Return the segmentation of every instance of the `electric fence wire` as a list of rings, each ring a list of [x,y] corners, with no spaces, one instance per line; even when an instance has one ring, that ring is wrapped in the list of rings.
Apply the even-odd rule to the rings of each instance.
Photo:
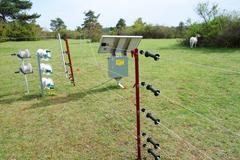
[[[231,132],[231,133],[236,135],[239,136],[239,134],[237,134],[234,132],[233,132],[229,129],[221,125],[220,126],[221,128],[219,128],[219,126],[220,125],[215,123],[217,122],[215,122],[212,120],[211,120],[207,117],[202,115],[202,114],[195,112],[188,108],[181,106],[184,108],[199,116],[200,114],[202,116],[210,122],[214,124],[216,126],[217,125],[219,129],[221,130],[223,128],[228,131]],[[226,71],[225,69],[224,71]],[[166,97],[165,96],[165,98],[166,98]]]
[[[95,61],[95,65],[96,67],[100,67],[101,70],[102,68],[100,63],[98,63],[95,53],[94,55],[93,47],[92,46],[90,47],[93,58],[94,56]],[[124,97],[119,94],[117,94],[118,96],[124,99]],[[130,102],[134,104],[135,107],[135,103],[130,100]],[[116,74],[122,77],[119,73],[115,73]],[[109,72],[114,73],[113,71],[110,70]],[[146,153],[145,152],[144,156],[147,157]],[[136,148],[135,149],[138,147],[135,145]],[[135,137],[136,139],[138,138],[136,137]]]
[[[193,145],[189,142],[186,140],[184,140],[186,144],[190,145],[191,144],[190,148],[189,146],[188,149],[189,151],[191,146],[192,147],[195,145]],[[124,99],[124,96],[117,93],[115,94]],[[203,152],[199,149],[198,149],[200,153],[203,154]],[[196,145],[194,148],[196,148],[197,149]],[[112,92],[114,92],[113,90]],[[111,91],[111,90],[110,89],[110,91]],[[176,134],[176,133],[175,132],[175,134]],[[180,136],[179,135],[179,137],[180,137]],[[182,139],[183,139],[183,138],[182,137]],[[169,156],[169,155],[168,154],[168,156]]]
[[[190,110],[189,109],[187,109],[188,110],[197,115],[200,116],[201,114],[197,113]],[[98,68],[99,67],[99,64],[96,57],[95,57],[95,62],[96,62]],[[171,100],[169,97],[165,97],[167,100]],[[229,71],[229,70],[221,70],[221,71]],[[182,107],[186,109],[183,105],[180,105]],[[170,101],[171,103],[173,103],[173,101]],[[211,119],[210,122],[212,122]],[[215,70],[216,68],[214,68]],[[233,72],[235,73],[234,71]],[[219,69],[219,68],[218,68]],[[231,71],[230,71],[231,72]],[[176,104],[176,103],[175,103]],[[179,104],[178,105],[179,105]],[[209,120],[208,120],[209,121]],[[238,135],[239,136],[239,135]]]
[[[123,96],[119,94],[115,92],[117,91],[113,91],[107,88],[106,87],[107,90],[120,97],[124,99],[125,99],[124,96]],[[146,158],[148,156],[148,153],[147,155],[145,151],[144,154]],[[88,78],[88,81],[91,79],[95,82],[93,78]],[[170,156],[166,154],[168,153],[164,153],[166,157],[168,157]],[[129,113],[129,110],[127,110],[123,112],[128,113]],[[126,119],[124,116],[123,114],[121,117],[121,118]],[[130,104],[126,101],[121,101],[124,102],[125,102],[129,105]],[[126,123],[130,123],[128,122],[130,121],[126,120]],[[115,113],[117,113],[119,115],[115,110],[114,109]],[[125,128],[128,130],[129,130],[129,128]],[[134,128],[135,128],[135,126],[131,127]],[[134,137],[136,138],[135,135]],[[104,84],[106,84],[105,82]]]
[[[217,70],[224,72],[228,72],[233,73],[240,74],[240,72],[239,71],[235,71],[230,69],[226,69],[219,67],[213,66],[202,64],[195,63],[183,60],[173,59],[165,59],[164,57],[164,60],[179,62],[186,63],[197,66],[199,67],[199,66],[210,69]],[[115,50],[123,52],[130,52],[131,54],[131,50],[124,50],[119,48],[109,47],[106,46],[105,48],[111,50]],[[160,54],[160,51],[158,50],[152,50],[152,52],[156,52],[156,53]]]
[[[118,112],[115,111],[113,107],[111,108],[111,112],[107,111],[109,112],[106,113],[111,113],[112,116],[112,113],[116,113],[114,114],[118,115],[118,117],[125,121],[125,123],[129,124],[129,120],[123,115]],[[136,138],[134,134],[133,136],[133,133],[129,132],[130,128],[133,128],[133,126],[131,126],[128,128],[125,127],[125,126],[121,126],[126,130],[125,132],[129,134],[127,135],[132,135],[130,136],[134,138],[134,139]],[[96,81],[92,78],[88,78],[91,76],[86,76],[86,73],[85,76],[82,77],[87,77],[86,81],[87,79],[88,83],[91,79],[94,83]],[[103,103],[108,105],[112,103],[112,101],[99,101],[97,102],[102,102],[100,103],[105,102]],[[94,94],[90,94],[96,97],[95,98],[99,99],[100,98],[102,97],[95,95],[97,94],[92,93]],[[92,98],[92,101],[95,101],[95,99],[94,99],[89,95],[87,93],[88,98],[89,96],[91,100]],[[109,115],[104,115],[106,119],[110,119],[109,118],[110,115],[108,114]],[[127,111],[124,111],[124,114],[129,113],[129,110],[125,110]],[[126,101],[121,101],[121,104],[124,103],[125,105]],[[104,89],[106,89],[110,91],[110,88],[109,90],[106,86]],[[94,92],[93,90],[89,90],[89,92]],[[81,86],[80,86],[81,88],[83,87]],[[117,105],[120,106],[121,106],[121,105]],[[99,109],[101,108],[100,106]],[[106,110],[101,110],[104,111]],[[102,84],[101,82],[100,84]],[[84,90],[86,90],[85,88]],[[112,93],[114,93],[113,91]],[[123,106],[125,106],[124,104]]]
[[[240,134],[238,133],[236,133],[225,127],[221,125],[215,121],[210,119],[206,116],[204,116],[204,115],[197,112],[189,108],[182,105],[180,106],[187,110],[196,115],[202,118],[203,118],[209,122],[215,125],[218,129],[222,131],[223,128],[224,130],[229,132],[235,135],[240,136]],[[102,66],[98,64],[98,68],[99,67],[104,70],[108,70],[106,69],[102,67],[100,67]],[[140,77],[141,79],[145,79],[141,76]],[[90,63],[89,64],[93,65],[95,64]],[[165,98],[166,98],[166,96],[162,96]],[[119,76],[121,76],[120,73]],[[112,72],[111,70],[110,72]],[[117,74],[116,72],[115,74]]]
[[[204,115],[197,112],[189,108],[182,105],[177,105],[180,106],[191,112],[196,115],[202,118],[204,118],[204,119],[218,127],[220,131],[221,130],[224,129],[226,131],[230,132],[230,133],[235,135],[240,136],[240,134],[232,131],[229,129],[221,125],[215,121],[210,119],[206,116],[204,116]],[[140,76],[141,79],[146,79],[142,76]],[[162,97],[166,98],[168,97],[164,96]],[[116,72],[115,74],[117,74]],[[169,100],[169,97],[168,98]]]

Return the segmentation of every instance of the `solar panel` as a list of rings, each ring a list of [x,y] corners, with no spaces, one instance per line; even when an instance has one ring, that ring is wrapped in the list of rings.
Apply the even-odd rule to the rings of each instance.
[[[100,42],[100,46],[98,50],[98,53],[122,53],[127,54],[125,53],[129,52],[134,49],[137,48],[140,42],[143,37],[141,36],[123,36],[107,35],[103,35]]]

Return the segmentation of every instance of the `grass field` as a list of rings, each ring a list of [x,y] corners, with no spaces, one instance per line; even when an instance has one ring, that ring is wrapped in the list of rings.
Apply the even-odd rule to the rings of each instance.
[[[57,40],[46,40],[33,42],[12,42],[0,43],[0,74],[1,78],[0,91],[0,159],[22,160],[29,159],[79,159],[83,160],[92,159],[109,159],[118,160],[135,159],[135,121],[134,88],[132,88],[134,80],[134,62],[129,54],[129,76],[121,81],[128,89],[119,89],[114,80],[110,81],[107,74],[107,55],[97,55],[98,43],[90,44],[85,41],[71,40],[70,45],[76,82],[76,87],[72,86],[64,76],[63,67],[60,60],[59,45]],[[161,54],[161,59],[158,63],[144,57],[140,57],[141,80],[152,84],[161,90],[161,96],[155,97],[146,90],[141,89],[141,105],[161,119],[161,124],[156,127],[142,115],[142,130],[146,132],[160,143],[161,148],[158,152],[162,159],[179,159],[183,160],[214,159],[219,160],[223,159],[240,160],[240,49],[219,49],[211,48],[192,49],[179,46],[176,40],[143,40],[139,48],[156,52]],[[49,63],[53,64],[54,73],[52,77],[55,83],[55,91],[47,92],[45,97],[39,97],[39,85],[35,53],[38,48],[48,48],[53,52],[53,58]],[[14,73],[19,67],[20,61],[15,57],[8,56],[12,53],[28,47],[32,54],[31,62],[34,68],[34,75],[29,75],[30,95],[24,95],[24,76]],[[149,159],[153,159],[146,153],[146,149],[142,149],[143,155]]]

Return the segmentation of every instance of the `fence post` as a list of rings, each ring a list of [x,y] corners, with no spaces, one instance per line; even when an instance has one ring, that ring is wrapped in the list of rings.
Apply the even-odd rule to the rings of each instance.
[[[69,64],[71,75],[71,80],[74,86],[75,86],[75,84],[73,70],[71,58],[69,46],[68,39],[68,37],[67,34],[65,40],[67,52]]]
[[[138,49],[134,49],[133,51],[132,49],[132,55],[134,56],[135,62],[135,81],[136,103],[136,116],[137,120],[136,120],[137,136],[137,160],[141,160],[141,134],[140,117],[140,93],[139,89],[140,85],[139,80],[139,64]]]

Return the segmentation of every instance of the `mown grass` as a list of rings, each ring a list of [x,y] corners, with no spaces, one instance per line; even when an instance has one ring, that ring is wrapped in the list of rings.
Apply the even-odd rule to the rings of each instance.
[[[134,80],[134,62],[129,54],[129,76],[122,80],[127,89],[119,89],[114,80],[104,83],[109,80],[107,73],[107,55],[97,55],[98,43],[91,44],[85,41],[71,40],[70,45],[76,82],[75,88],[65,79],[60,59],[58,40],[47,40],[34,42],[8,42],[0,44],[0,74],[1,78],[0,89],[0,159],[113,159],[135,159],[135,121],[134,88],[132,88]],[[142,130],[155,138],[160,144],[162,148],[158,152],[163,159],[226,159],[237,160],[240,156],[240,69],[240,49],[232,49],[202,48],[192,49],[179,46],[176,40],[143,40],[139,48],[160,53],[162,61],[156,62],[140,56],[141,81],[149,82],[161,90],[161,96],[155,97],[146,90],[141,89],[141,105],[156,116],[161,118],[161,125],[156,127],[142,115]],[[47,48],[51,50],[54,58],[50,61],[54,69],[54,73],[52,77],[55,82],[56,89],[43,97],[39,97],[39,86],[35,53],[38,48]],[[24,79],[22,75],[14,74],[21,62],[15,57],[8,56],[12,53],[28,47],[33,55],[31,61],[34,68],[34,75],[29,75],[30,95],[24,95]],[[148,159],[152,159],[143,148],[143,154]]]

